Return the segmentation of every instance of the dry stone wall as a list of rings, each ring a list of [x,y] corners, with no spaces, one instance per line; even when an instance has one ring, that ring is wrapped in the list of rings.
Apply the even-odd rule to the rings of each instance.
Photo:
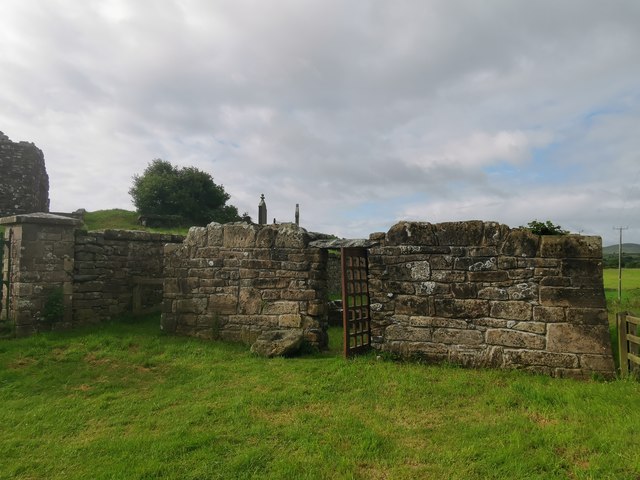
[[[49,211],[49,179],[46,171],[43,153],[33,143],[23,142],[13,142],[0,131],[0,217],[17,214]]]
[[[73,317],[75,322],[80,323],[98,322],[136,310],[136,302],[142,311],[162,303],[163,259],[165,244],[181,244],[185,237],[179,235],[161,234],[138,231],[106,230],[89,232],[77,231],[75,237],[75,258],[73,274]]]
[[[294,224],[260,225],[238,224],[211,224],[206,227],[192,227],[184,243],[167,247],[165,251],[165,274],[162,328],[166,331],[181,334],[243,342],[249,344],[253,343],[261,333],[272,330],[300,330],[309,344],[321,347],[326,346],[326,273],[327,251],[309,247],[312,236]]]
[[[436,361],[450,361],[466,365],[517,368],[558,376],[586,377],[596,373],[611,377],[614,371],[602,277],[602,248],[600,237],[570,236],[539,236],[526,231],[491,222],[472,221],[435,224],[417,222],[396,224],[386,234],[374,234],[371,238],[381,242],[380,246],[370,249],[370,283],[374,341],[377,348],[400,355]]]

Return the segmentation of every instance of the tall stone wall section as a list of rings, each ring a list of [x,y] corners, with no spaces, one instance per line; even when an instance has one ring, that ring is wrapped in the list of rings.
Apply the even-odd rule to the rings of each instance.
[[[614,371],[602,277],[602,248],[600,237],[570,236],[541,236],[495,223],[473,221],[435,224],[425,223],[398,223],[384,235],[372,235],[381,245],[370,250],[370,284],[374,342],[377,348],[403,356],[418,357],[434,361],[449,361],[466,365],[517,368],[558,376],[587,377],[594,374],[613,375]]]
[[[111,230],[87,232],[78,230],[75,236],[74,266],[73,273],[73,320],[78,324],[98,322],[136,310],[136,301],[138,309],[145,310],[162,303],[163,262],[164,244],[181,244],[185,237],[179,235],[159,234],[137,231]]]
[[[248,343],[253,343],[262,332],[281,329],[296,329],[302,331],[306,340],[311,344],[321,347],[326,345],[326,273],[327,251],[308,247],[312,239],[308,233],[294,224],[266,225],[252,225],[241,223],[191,228],[185,242],[179,246],[168,246],[165,251],[165,274],[162,328],[167,332]]]
[[[0,131],[0,217],[17,214],[39,212],[49,212],[49,179],[46,171],[43,153],[33,143],[23,142],[13,142]]]

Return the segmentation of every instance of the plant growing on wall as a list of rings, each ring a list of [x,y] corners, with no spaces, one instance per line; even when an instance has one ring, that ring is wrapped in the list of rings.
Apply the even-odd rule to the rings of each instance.
[[[536,220],[534,220],[528,223],[527,227],[521,227],[529,230],[533,233],[539,235],[565,235],[569,233],[569,231],[565,230],[559,225],[555,225],[550,221],[543,222]]]

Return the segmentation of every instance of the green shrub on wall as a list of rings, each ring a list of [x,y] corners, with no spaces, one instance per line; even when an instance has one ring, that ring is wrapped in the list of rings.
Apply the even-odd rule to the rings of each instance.
[[[527,227],[519,227],[521,228],[525,228],[529,230],[533,233],[539,235],[565,235],[569,233],[569,231],[562,229],[561,225],[556,225],[549,221],[543,222],[535,220],[528,223]]]

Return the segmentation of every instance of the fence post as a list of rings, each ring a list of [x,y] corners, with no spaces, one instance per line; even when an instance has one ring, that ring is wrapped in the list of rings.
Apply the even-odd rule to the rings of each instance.
[[[627,324],[626,320],[627,312],[619,312],[616,316],[617,321],[618,337],[619,353],[620,373],[623,377],[627,376],[629,372],[628,363],[628,345],[626,336],[627,332]]]

